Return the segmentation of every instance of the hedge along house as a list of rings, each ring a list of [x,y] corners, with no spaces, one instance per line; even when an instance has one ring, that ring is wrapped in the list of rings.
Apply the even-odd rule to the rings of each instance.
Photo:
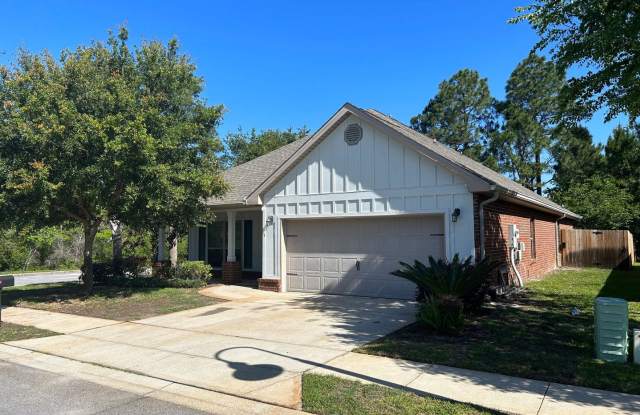
[[[364,110],[346,103],[316,133],[224,172],[231,190],[221,199],[208,200],[217,216],[216,222],[191,229],[189,233],[189,259],[206,261],[222,273],[225,282],[238,281],[243,272],[259,274],[259,288],[280,291],[301,291],[412,299],[415,291],[413,284],[388,274],[399,267],[399,261],[427,260],[428,256],[452,258],[455,253],[463,257],[488,255],[503,262],[505,275],[518,273],[523,279],[541,276],[557,267],[558,226],[568,226],[579,216],[482,165],[374,110]],[[510,239],[511,225],[517,225],[520,234],[517,242]]]

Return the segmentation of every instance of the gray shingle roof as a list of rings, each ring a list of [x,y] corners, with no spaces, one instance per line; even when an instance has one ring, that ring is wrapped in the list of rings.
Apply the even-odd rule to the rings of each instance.
[[[268,178],[279,167],[298,150],[298,148],[308,139],[307,137],[295,141],[257,158],[250,161],[231,168],[225,171],[223,177],[230,188],[223,198],[212,198],[207,201],[207,204],[212,206],[221,205],[227,205],[244,204],[246,197],[250,194]]]
[[[387,125],[405,136],[407,136],[427,148],[444,157],[468,171],[498,186],[526,197],[561,212],[576,217],[580,216],[548,199],[540,195],[495,171],[476,161],[425,135],[416,131],[397,120],[372,109],[368,109],[363,111],[365,111]]]

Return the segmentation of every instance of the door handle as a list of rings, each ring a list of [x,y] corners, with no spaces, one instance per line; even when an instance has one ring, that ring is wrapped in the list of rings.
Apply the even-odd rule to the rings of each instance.
[[[360,269],[360,262],[358,259],[356,262],[356,270],[359,271]]]

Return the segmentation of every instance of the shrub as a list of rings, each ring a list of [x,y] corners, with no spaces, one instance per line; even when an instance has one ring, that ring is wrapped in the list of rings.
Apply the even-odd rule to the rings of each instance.
[[[486,259],[474,264],[472,256],[461,262],[457,253],[450,262],[445,259],[436,260],[429,256],[429,267],[417,260],[411,265],[400,261],[402,268],[391,273],[415,283],[418,288],[417,300],[423,303],[418,314],[418,319],[429,326],[440,331],[450,332],[458,330],[462,325],[464,313],[477,310],[481,307],[487,297],[489,276],[498,264]]]
[[[157,261],[153,263],[152,268],[152,275],[161,278],[168,279],[173,277],[174,270],[171,266],[170,261]]]
[[[182,280],[195,280],[207,282],[211,278],[212,272],[212,267],[208,264],[201,261],[183,261],[178,264],[174,271],[174,278]]]
[[[448,334],[455,334],[462,328],[464,321],[463,307],[462,302],[456,299],[447,300],[434,298],[420,304],[417,316],[418,321],[440,332]]]
[[[203,287],[207,285],[207,280],[189,279],[180,279],[174,278],[172,279],[168,279],[162,280],[165,285],[164,286],[175,288],[199,288]]]
[[[498,264],[485,259],[477,263],[473,263],[473,256],[461,261],[457,253],[450,262],[445,259],[436,259],[429,257],[429,268],[416,259],[413,266],[400,261],[401,269],[390,274],[404,278],[415,283],[418,288],[417,301],[423,301],[435,297],[449,296],[460,298],[467,310],[480,307],[485,298],[484,294],[488,285],[489,276]]]
[[[212,267],[208,264],[201,261],[187,261],[179,262],[176,267],[171,267],[170,261],[163,261],[157,264],[156,262],[154,275],[159,278],[166,279],[196,280],[207,281],[212,277]]]
[[[97,262],[93,263],[94,281],[97,283],[102,283],[112,285],[116,285],[115,280],[129,279],[133,279],[137,278],[143,274],[146,263],[146,258],[140,257],[128,257],[130,258],[125,258],[119,263],[115,264],[111,261],[105,262]]]
[[[105,283],[114,276],[113,267],[112,262],[93,262],[93,269],[94,279],[95,283]]]
[[[139,276],[144,273],[145,268],[147,264],[147,259],[144,257],[128,257],[115,264],[114,274],[123,276],[131,278]]]
[[[158,268],[153,276],[143,276],[146,259],[142,258],[126,258],[114,268],[113,262],[98,262],[93,264],[95,282],[113,286],[140,288],[172,287],[177,288],[197,288],[205,286],[211,277],[212,266],[201,261],[186,261],[181,263],[173,269],[168,262],[163,264]]]

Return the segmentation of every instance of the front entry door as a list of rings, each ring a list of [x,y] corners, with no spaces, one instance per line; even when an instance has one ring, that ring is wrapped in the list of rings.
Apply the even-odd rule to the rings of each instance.
[[[227,256],[228,238],[227,225],[227,221],[217,221],[207,226],[207,262],[215,269],[220,269]],[[242,226],[244,221],[238,220],[236,223],[236,253],[235,251],[236,260],[242,264]]]

